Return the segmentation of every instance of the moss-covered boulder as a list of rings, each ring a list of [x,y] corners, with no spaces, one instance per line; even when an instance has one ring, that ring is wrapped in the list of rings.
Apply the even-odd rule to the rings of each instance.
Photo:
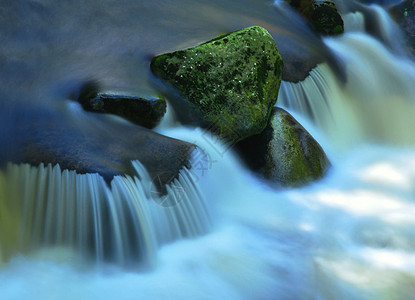
[[[286,0],[289,4],[301,14],[305,19],[309,21],[314,30],[319,33],[325,35],[335,35],[340,34],[344,32],[344,25],[343,20],[340,15],[336,7],[334,2],[331,0],[322,1],[314,0]]]
[[[99,85],[93,82],[87,82],[82,88],[78,100],[82,105],[85,110],[93,112],[114,114],[124,118],[134,123],[148,128],[152,128],[159,124],[166,112],[166,100],[162,97],[158,97],[144,98],[123,93],[111,92],[99,92]]]
[[[161,78],[180,93],[180,100],[175,102],[176,111],[181,121],[208,128],[213,128],[218,135],[226,141],[235,142],[249,136],[260,133],[265,127],[273,106],[276,102],[281,80],[283,62],[274,40],[264,28],[254,26],[224,35],[193,48],[160,55],[153,58],[151,62],[151,69],[153,73]],[[183,100],[189,108],[189,112],[184,115]]]
[[[330,165],[329,161],[321,147],[307,131],[287,112],[280,108],[274,108],[269,124],[261,134],[253,136],[244,140],[237,144],[238,151],[249,166],[265,178],[278,185],[287,186],[299,186],[307,183],[322,177],[327,169]]]

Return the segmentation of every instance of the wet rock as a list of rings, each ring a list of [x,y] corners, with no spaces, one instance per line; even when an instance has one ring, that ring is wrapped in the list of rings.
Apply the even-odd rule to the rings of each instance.
[[[149,128],[157,126],[163,117],[166,111],[166,101],[162,98],[144,98],[111,93],[100,93],[83,104],[83,108],[88,111],[114,114],[124,118],[136,124]]]
[[[36,167],[41,163],[54,165],[59,164],[62,169],[76,170],[79,174],[92,173],[98,173],[109,183],[115,175],[136,175],[131,163],[132,160],[139,160],[146,168],[152,179],[157,178],[157,183],[162,187],[173,180],[184,166],[190,168],[189,158],[196,147],[196,145],[164,136],[143,127],[131,124],[126,124],[110,120],[105,115],[80,112],[52,112],[47,109],[38,109],[32,108],[22,113],[23,122],[16,121],[13,126],[13,138],[1,137],[0,141],[7,142],[8,147],[3,147],[0,151],[1,162],[28,163]]]
[[[400,4],[394,7],[391,11],[391,15],[396,21],[399,25],[405,35],[406,43],[409,51],[415,58],[415,1],[405,1]]]
[[[291,115],[281,108],[274,108],[269,124],[261,134],[253,136],[242,141],[236,145],[238,151],[249,167],[274,184],[285,186],[299,186],[320,178],[324,175],[330,164],[322,148],[313,138]]]
[[[286,0],[289,4],[301,14],[305,19],[309,21],[314,30],[319,33],[325,35],[335,35],[340,34],[344,32],[344,24],[342,19],[333,1],[331,0],[322,1],[314,0]]]
[[[265,127],[273,106],[276,102],[281,80],[283,61],[274,40],[264,28],[254,26],[224,35],[193,48],[160,55],[153,58],[151,62],[151,69],[153,73],[161,78],[176,90],[179,94],[179,100],[172,102],[181,121],[203,127],[213,129],[223,140],[234,142],[249,136],[260,133]]]
[[[158,125],[166,112],[166,102],[163,97],[157,98],[145,98],[113,92],[104,93],[98,92],[99,86],[91,82],[84,85],[79,96],[78,100],[86,111],[114,114],[124,118],[134,123],[148,128],[152,128]]]

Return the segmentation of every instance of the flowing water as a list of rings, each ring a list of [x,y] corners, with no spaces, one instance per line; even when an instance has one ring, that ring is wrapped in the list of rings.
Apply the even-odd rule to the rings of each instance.
[[[168,118],[156,129],[159,133],[198,144],[207,154],[194,153],[191,170],[183,169],[178,179],[170,185],[166,197],[155,192],[148,174],[138,161],[132,162],[137,176],[117,176],[109,185],[97,174],[81,175],[49,165],[32,166],[9,163],[0,173],[0,299],[384,299],[415,299],[415,153],[415,63],[404,54],[400,36],[394,34],[394,24],[383,9],[377,6],[365,7],[363,13],[343,11],[347,32],[341,36],[322,40],[298,35],[298,27],[288,30],[282,22],[271,19],[275,11],[260,1],[191,2],[182,0],[181,5],[169,1],[146,4],[131,1],[126,7],[105,0],[100,4],[79,4],[82,9],[75,14],[76,6],[50,1],[30,1],[26,4],[1,4],[3,18],[12,18],[27,13],[29,21],[38,24],[31,29],[41,38],[27,41],[31,31],[21,30],[26,21],[5,29],[3,55],[12,50],[13,57],[2,63],[10,77],[2,73],[5,80],[3,93],[15,100],[1,106],[2,139],[13,144],[13,124],[24,121],[28,113],[22,104],[33,105],[37,99],[40,107],[61,114],[64,121],[73,120],[71,114],[80,113],[63,95],[77,83],[72,78],[99,77],[107,87],[153,91],[147,79],[145,54],[155,53],[205,40],[215,32],[257,23],[268,28],[272,34],[293,34],[306,45],[323,42],[345,69],[344,79],[339,77],[332,65],[321,63],[304,81],[297,83],[283,82],[277,104],[289,110],[320,143],[332,161],[332,167],[322,180],[302,188],[279,190],[271,189],[247,169],[227,147],[201,129],[181,126],[170,110]],[[365,32],[365,22],[370,18],[380,30],[375,34]],[[130,21],[125,7],[140,12],[137,18]],[[90,26],[75,36],[73,29],[86,22]],[[41,16],[46,16],[53,27],[48,31]],[[75,118],[87,126],[89,115]],[[23,51],[26,44],[32,45],[36,51]],[[152,17],[159,23],[151,28]],[[38,70],[39,76],[33,77],[33,69]],[[67,27],[59,27],[60,22],[67,22]],[[87,18],[94,12],[96,20]],[[104,58],[108,65],[98,64]],[[79,67],[88,60],[88,67]],[[34,99],[27,98],[29,91]]]

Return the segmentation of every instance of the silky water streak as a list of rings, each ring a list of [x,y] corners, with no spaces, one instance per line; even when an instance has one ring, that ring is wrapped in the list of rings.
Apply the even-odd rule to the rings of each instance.
[[[17,253],[29,254],[47,247],[67,248],[85,258],[90,257],[98,263],[107,261],[122,266],[140,266],[153,265],[157,249],[163,244],[180,238],[196,236],[206,232],[210,227],[209,213],[188,169],[184,168],[173,182],[168,185],[166,195],[161,194],[156,188],[144,167],[137,161],[132,161],[138,176],[116,176],[109,187],[99,174],[78,174],[74,171],[61,170],[59,165],[54,166],[42,164],[36,167],[25,164],[9,164],[6,171],[0,174],[1,196],[0,194],[1,226],[0,253],[3,259]]]

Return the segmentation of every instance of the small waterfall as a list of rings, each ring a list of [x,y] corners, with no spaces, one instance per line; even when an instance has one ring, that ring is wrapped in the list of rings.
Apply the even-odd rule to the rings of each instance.
[[[321,64],[310,72],[310,75],[303,81],[298,83],[282,82],[278,99],[277,105],[281,106],[294,113],[299,114],[315,124],[319,128],[323,130],[324,132],[337,148],[342,149],[354,143],[364,141],[364,136],[360,131],[358,119],[344,94],[340,84],[327,64]]]
[[[398,56],[377,40],[365,33],[359,32],[349,32],[340,37],[334,38],[326,38],[325,42],[346,68],[347,81],[344,85],[336,80],[332,71],[324,64],[317,66],[304,81],[295,84],[287,82],[282,82],[278,105],[305,117],[321,129],[328,137],[336,149],[347,149],[363,142],[382,143],[404,145],[415,145],[415,138],[410,129],[415,127],[415,103],[412,98],[415,93],[415,63],[405,56]]]
[[[175,180],[167,186],[167,195],[162,195],[156,188],[144,167],[137,161],[132,161],[138,176],[130,177],[116,176],[109,187],[99,174],[78,174],[74,171],[61,170],[59,166],[45,165],[34,167],[27,164],[9,164],[6,171],[0,174],[1,196],[0,194],[1,222],[0,258],[6,259],[17,252],[28,253],[50,247],[59,247],[68,248],[83,257],[93,258],[98,264],[107,261],[123,266],[153,265],[158,247],[168,242],[185,237],[194,237],[204,233],[209,229],[211,223],[208,209],[194,181],[192,173],[185,167]]]

